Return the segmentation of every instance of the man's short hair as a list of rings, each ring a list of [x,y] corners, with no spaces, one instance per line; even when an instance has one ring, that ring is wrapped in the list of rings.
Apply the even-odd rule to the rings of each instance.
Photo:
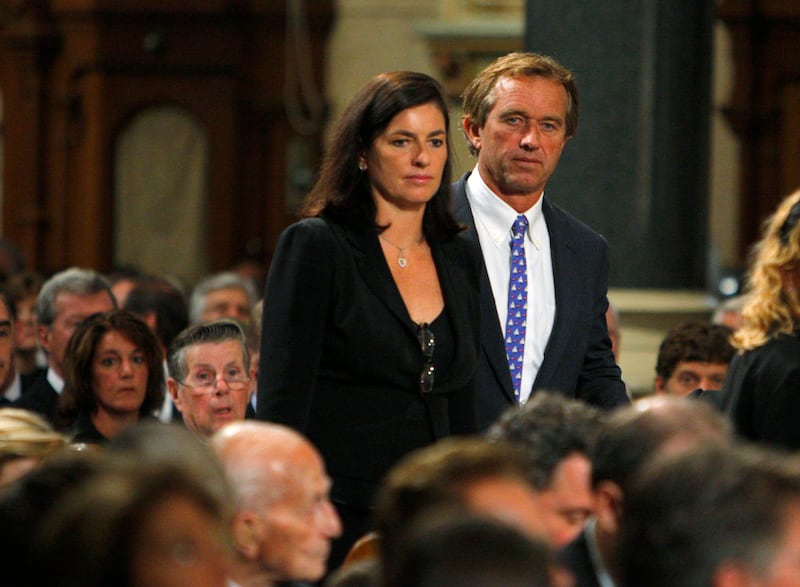
[[[189,303],[189,314],[190,322],[194,324],[201,322],[201,317],[206,308],[206,297],[209,293],[220,290],[233,288],[240,289],[245,292],[249,299],[251,307],[258,299],[258,295],[251,280],[242,276],[234,272],[228,271],[212,275],[200,281],[192,291]]]
[[[753,448],[712,445],[672,455],[666,455],[647,465],[625,496],[620,544],[621,563],[627,584],[651,587],[707,587],[712,584],[715,571],[725,564],[742,566],[756,575],[765,575],[777,552],[782,546],[791,507],[800,505],[800,467],[797,460]]]
[[[724,364],[729,364],[735,354],[735,350],[730,341],[731,330],[725,326],[698,322],[686,322],[678,325],[671,329],[660,345],[656,366],[656,374],[665,380],[670,378],[679,362],[698,362]]]
[[[238,342],[242,350],[243,365],[247,370],[249,365],[249,355],[245,343],[242,327],[232,319],[221,319],[188,327],[175,338],[169,348],[168,355],[168,370],[171,377],[181,382],[185,381],[187,375],[186,354],[186,349],[195,345],[209,343],[220,343],[231,340]]]
[[[640,399],[632,405],[617,410],[610,414],[599,435],[592,456],[592,484],[596,487],[601,481],[613,481],[625,492],[631,480],[647,461],[673,440],[688,444],[726,444],[731,438],[731,425],[720,413],[707,403],[685,398],[660,395]]]
[[[546,490],[551,486],[555,470],[561,462],[572,454],[579,453],[590,459],[601,426],[602,416],[599,410],[581,401],[569,399],[561,395],[543,392],[537,392],[524,406],[509,408],[489,430],[487,434],[490,439],[504,441],[515,444],[525,451],[529,467],[529,479],[537,490]]]
[[[125,301],[124,308],[142,317],[152,312],[156,317],[156,325],[155,332],[164,348],[168,348],[177,335],[189,325],[187,302],[182,292],[167,280],[159,277],[147,277],[139,279],[137,284],[129,293]]]
[[[517,448],[501,442],[494,443],[478,438],[445,438],[445,439],[408,455],[390,470],[379,491],[374,515],[375,527],[381,536],[381,548],[392,549],[388,544],[399,537],[413,518],[427,509],[449,504],[465,506],[464,495],[471,482],[492,478],[506,478],[518,480],[528,486],[527,464],[523,453]]]
[[[102,275],[93,270],[73,267],[54,275],[44,283],[37,299],[36,310],[37,324],[44,326],[51,326],[55,320],[57,311],[55,302],[58,295],[65,292],[80,296],[89,296],[101,292],[107,292],[116,310],[117,304],[109,283]]]
[[[487,587],[501,585],[505,587],[543,587],[551,585],[551,570],[554,564],[553,554],[546,545],[522,534],[519,530],[495,520],[468,514],[444,510],[427,514],[413,524],[406,540],[393,552],[387,554],[389,560],[384,561],[383,584],[387,587],[422,587],[438,585],[452,585],[476,587]]]
[[[555,80],[563,85],[567,94],[568,102],[565,124],[567,138],[576,134],[578,123],[578,94],[573,73],[550,57],[534,53],[514,52],[501,57],[477,74],[464,91],[462,97],[463,115],[469,118],[473,124],[483,127],[496,100],[494,89],[501,78],[538,77]],[[476,154],[471,147],[471,153]]]

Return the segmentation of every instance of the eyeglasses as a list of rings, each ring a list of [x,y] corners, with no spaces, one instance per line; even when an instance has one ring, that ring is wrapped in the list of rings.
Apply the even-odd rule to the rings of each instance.
[[[428,323],[422,323],[418,326],[417,335],[420,343],[423,356],[425,360],[422,369],[419,380],[419,385],[420,393],[424,395],[431,392],[433,388],[435,368],[433,361],[433,356],[435,345],[435,339],[434,334]]]
[[[245,389],[250,381],[249,377],[241,374],[233,375],[225,375],[219,376],[215,373],[211,372],[203,372],[194,375],[195,381],[191,382],[175,380],[180,384],[192,390],[193,394],[198,395],[203,395],[213,393],[216,389],[219,381],[224,381],[228,389],[232,391],[241,391]]]

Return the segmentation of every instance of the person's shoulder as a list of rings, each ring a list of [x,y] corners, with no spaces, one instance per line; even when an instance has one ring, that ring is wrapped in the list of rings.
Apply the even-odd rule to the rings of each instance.
[[[303,218],[286,228],[281,236],[281,240],[286,244],[291,243],[295,245],[302,243],[328,243],[335,238],[338,231],[336,224],[319,217]]]

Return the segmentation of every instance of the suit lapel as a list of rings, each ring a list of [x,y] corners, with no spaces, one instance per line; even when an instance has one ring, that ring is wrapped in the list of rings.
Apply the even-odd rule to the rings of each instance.
[[[498,320],[496,307],[487,272],[482,260],[481,267],[480,300],[481,324],[481,345],[487,361],[507,399],[512,403],[516,403],[512,382],[508,366],[503,333]],[[453,192],[454,204],[454,212],[458,221],[467,226],[468,230],[464,232],[462,238],[470,239],[480,245],[471,209],[466,196],[466,180],[470,174],[465,174],[454,186]]]
[[[577,303],[578,276],[575,270],[577,266],[576,260],[577,251],[571,238],[568,227],[563,221],[558,210],[546,199],[543,202],[543,212],[547,225],[550,241],[555,293],[556,309],[553,327],[545,349],[543,362],[537,374],[533,389],[547,387],[553,376],[563,354],[575,324],[574,314]]]

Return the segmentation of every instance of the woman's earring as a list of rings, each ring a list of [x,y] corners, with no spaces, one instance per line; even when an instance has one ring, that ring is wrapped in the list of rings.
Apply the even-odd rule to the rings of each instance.
[[[367,165],[366,162],[362,161],[361,160],[358,164],[358,167],[362,172],[366,170],[367,169]]]

